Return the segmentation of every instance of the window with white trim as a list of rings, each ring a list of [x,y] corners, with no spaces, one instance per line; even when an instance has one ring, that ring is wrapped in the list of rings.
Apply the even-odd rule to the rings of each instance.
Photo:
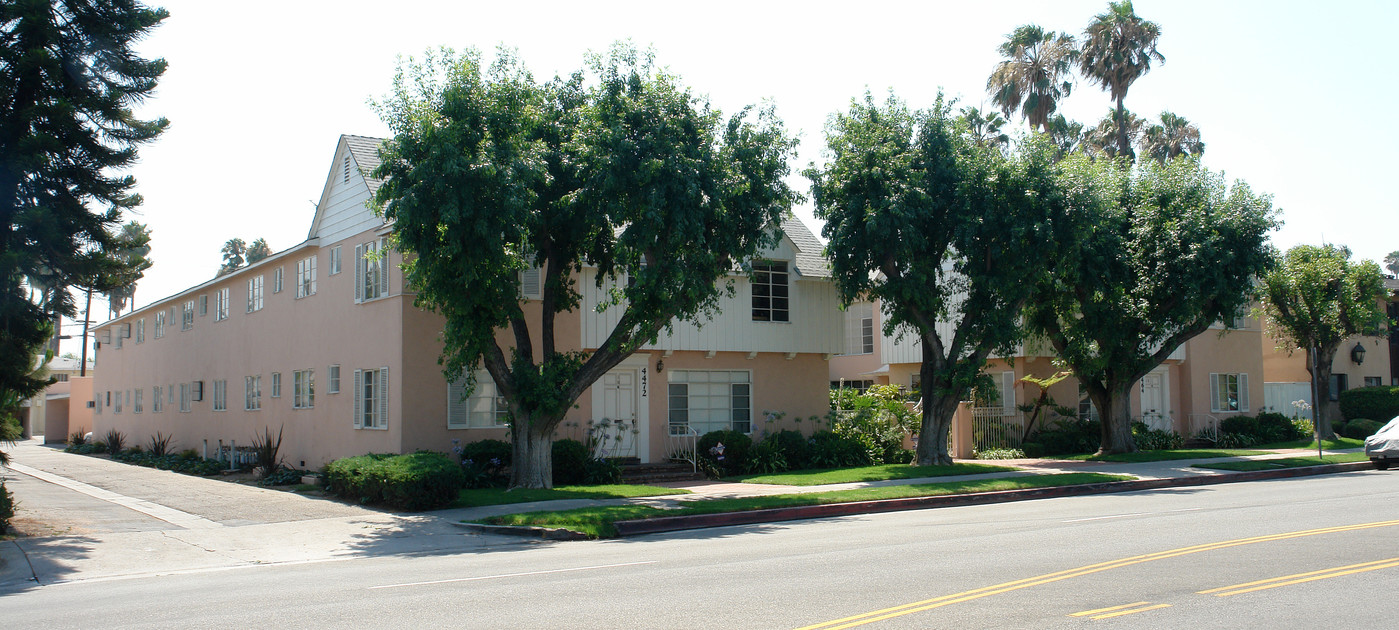
[[[192,383],[180,383],[180,401],[179,412],[187,412],[191,411]]]
[[[166,314],[164,310],[156,313],[154,323],[154,329],[153,333],[155,338],[160,338],[164,336],[166,321]]]
[[[372,429],[386,429],[388,417],[388,366],[375,369],[357,369],[354,373],[354,386],[355,390],[353,416],[353,424],[355,428]]]
[[[277,267],[273,273],[273,293],[280,293],[283,289],[283,283],[284,273],[283,268]]]
[[[93,396],[93,404],[94,414],[101,414],[103,406],[103,398],[100,392]]]
[[[116,394],[116,401],[113,407],[113,413],[118,414],[122,413],[123,405],[123,397],[122,392],[118,391]]]
[[[167,388],[168,396],[168,404],[172,406],[176,404],[176,388],[174,384],[170,384]]]
[[[1364,387],[1377,387],[1383,385],[1383,377],[1371,377],[1367,376],[1363,377]]]
[[[328,365],[328,375],[327,394],[336,394],[340,392],[340,365]]]
[[[341,245],[334,245],[330,250],[330,269],[329,274],[332,275],[340,274],[342,266]]]
[[[682,434],[692,429],[701,435],[716,430],[732,430],[747,434],[751,429],[751,373],[745,370],[726,371],[712,370],[671,370],[666,372],[668,379],[668,415],[671,434]]]
[[[133,413],[138,414],[143,413],[143,404],[144,390],[140,389],[136,389],[134,392],[134,400],[132,408]]]
[[[189,300],[184,303],[182,309],[182,315],[181,330],[190,330],[192,327],[194,319],[194,300]]]
[[[293,380],[294,402],[293,407],[297,409],[305,409],[314,407],[314,369],[308,369],[306,370],[297,370],[293,372]]]
[[[245,376],[245,411],[253,411],[260,410],[261,406],[261,375]]]
[[[208,311],[208,295],[206,294],[204,295],[200,295],[198,299],[199,303],[199,316],[202,317],[207,315]]]
[[[376,240],[356,245],[355,252],[355,301],[360,302],[388,296],[388,252],[386,239],[376,239]]]
[[[316,294],[316,256],[312,255],[297,262],[297,275],[296,279],[297,295],[297,299]]]
[[[227,411],[226,393],[227,385],[226,380],[213,380],[213,392],[212,411]]]
[[[845,355],[873,354],[874,350],[873,303],[857,303],[849,306],[845,313]]]
[[[246,312],[250,313],[258,311],[263,308],[263,300],[264,276],[260,275],[248,279],[248,296]]]
[[[506,400],[500,395],[494,382],[486,370],[476,370],[475,374],[476,378],[476,386],[470,397],[464,397],[466,389],[466,381],[464,377],[448,385],[448,429],[483,428],[499,428],[508,426],[509,412]]]
[[[144,342],[145,336],[145,318],[136,320],[134,334],[136,344],[140,344]]]
[[[785,261],[757,261],[752,264],[753,272],[751,279],[752,299],[752,320],[768,322],[790,322],[789,309],[789,279],[788,266]]]
[[[1211,399],[1211,412],[1246,412],[1250,410],[1248,391],[1248,373],[1210,373]]]
[[[215,321],[221,321],[227,319],[229,315],[230,288],[225,287],[218,290],[215,294]]]
[[[152,413],[160,413],[163,411],[164,403],[164,390],[162,386],[153,386],[152,391]]]
[[[281,373],[277,372],[273,372],[271,375],[271,387],[270,396],[273,398],[281,398],[281,386],[282,382]]]

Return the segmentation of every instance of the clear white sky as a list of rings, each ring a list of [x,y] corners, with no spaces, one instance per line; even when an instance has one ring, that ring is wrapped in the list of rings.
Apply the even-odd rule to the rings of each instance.
[[[151,225],[154,266],[137,288],[136,303],[144,305],[212,278],[221,261],[219,249],[228,238],[266,238],[276,252],[305,240],[339,134],[382,136],[388,132],[365,102],[388,91],[398,55],[419,55],[428,47],[480,48],[490,56],[499,43],[515,48],[539,79],[568,73],[582,65],[583,54],[624,38],[655,49],[659,61],[726,113],[768,97],[802,141],[794,171],[821,156],[824,120],[868,88],[881,97],[890,87],[913,107],[930,105],[940,88],[968,105],[990,104],[983,89],[1005,35],[1027,22],[1078,35],[1107,0],[920,2],[431,2],[422,0],[321,2],[172,0],[161,3],[172,15],[139,49],[146,57],[165,57],[170,67],[142,114],[169,117],[172,126],[158,141],[141,149],[141,163],[133,170],[146,203],[134,218]],[[1399,101],[1399,82],[1393,81],[1391,29],[1399,20],[1399,3],[1361,0],[1301,1],[1137,0],[1136,13],[1161,25],[1160,49],[1167,61],[1133,84],[1125,105],[1151,119],[1165,109],[1186,117],[1201,128],[1207,165],[1272,196],[1286,224],[1272,239],[1280,248],[1322,240],[1351,246],[1358,257],[1378,260],[1399,247],[1399,213],[1391,189],[1399,127],[1383,123],[1385,106]],[[1091,126],[1112,105],[1106,93],[1081,80],[1060,111]],[[797,212],[819,234],[809,204]],[[94,321],[106,320],[105,304],[94,304]]]

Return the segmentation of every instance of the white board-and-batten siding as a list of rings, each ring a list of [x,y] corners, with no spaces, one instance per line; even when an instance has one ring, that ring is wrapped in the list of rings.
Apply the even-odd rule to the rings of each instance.
[[[379,228],[384,222],[367,207],[366,203],[370,198],[370,190],[353,157],[351,157],[351,173],[348,182],[344,181],[342,167],[349,150],[343,147],[336,160],[336,169],[332,171],[328,188],[314,234],[309,235],[323,246],[334,244],[356,235]]]

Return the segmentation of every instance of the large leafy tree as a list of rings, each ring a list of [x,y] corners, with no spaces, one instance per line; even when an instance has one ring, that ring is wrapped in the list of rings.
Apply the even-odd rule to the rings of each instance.
[[[541,84],[504,50],[487,73],[475,53],[436,52],[400,68],[391,94],[375,104],[394,136],[384,149],[376,202],[393,225],[393,242],[409,256],[404,268],[418,303],[445,316],[443,362],[449,379],[465,376],[474,387],[474,368],[483,366],[508,404],[513,442],[512,487],[552,486],[551,436],[569,408],[592,383],[678,319],[698,320],[713,311],[732,271],[765,247],[778,243],[778,226],[797,195],[783,183],[793,143],[770,108],[743,111],[726,119],[636,50],[621,45],[588,60],[594,86],[584,87],[585,72]],[[555,340],[559,314],[577,311],[582,297],[575,284],[584,265],[595,266],[599,283],[613,285],[612,299],[625,306],[615,327],[599,348],[587,352],[561,347]],[[542,300],[521,300],[520,270],[542,268]]]
[[[997,49],[1003,58],[989,77],[986,88],[994,103],[1006,117],[1011,117],[1018,109],[1032,129],[1041,129],[1046,126],[1061,100],[1069,96],[1072,90],[1071,72],[1078,53],[1073,36],[1044,30],[1036,24],[1017,27]]]
[[[112,252],[113,258],[122,264],[119,280],[120,284],[108,291],[109,307],[114,315],[119,315],[130,302],[133,307],[136,285],[153,263],[149,258],[151,234],[147,225],[135,221],[131,221],[123,225],[115,240],[115,246]]]
[[[913,113],[892,96],[880,106],[867,94],[863,102],[853,102],[849,111],[832,117],[826,131],[829,161],[824,167],[809,169],[817,215],[825,221],[833,272],[842,300],[871,299],[881,302],[888,335],[911,331],[921,342],[923,355],[921,368],[923,413],[917,456],[919,464],[951,464],[947,434],[959,401],[964,400],[993,351],[1009,355],[1021,336],[1018,315],[1035,284],[1031,282],[1055,241],[1051,229],[1064,208],[1064,196],[1055,185],[1055,149],[1044,139],[1023,144],[1008,157],[952,116],[941,99],[927,112]]]
[[[156,138],[167,127],[166,119],[142,120],[132,110],[153,91],[166,66],[165,61],[142,59],[131,47],[168,16],[163,9],[149,9],[132,0],[21,0],[0,2],[0,391],[28,396],[40,390],[47,382],[30,377],[31,356],[52,332],[53,314],[76,316],[74,300],[67,290],[45,290],[46,303],[33,303],[22,286],[25,277],[47,276],[54,287],[86,286],[105,291],[120,284],[123,264],[111,256],[122,211],[141,204],[133,178],[121,172],[137,159],[137,147]]]
[[[272,250],[264,238],[257,238],[247,247],[246,254],[246,262],[250,265],[260,261],[268,257],[272,254]]]
[[[1027,312],[1030,328],[1044,336],[1073,371],[1102,415],[1101,453],[1136,451],[1131,432],[1130,394],[1132,386],[1183,343],[1220,321],[1229,321],[1251,304],[1254,281],[1268,271],[1273,260],[1267,242],[1268,234],[1277,224],[1269,196],[1255,194],[1242,182],[1227,188],[1221,176],[1201,167],[1196,160],[1180,159],[1164,165],[1148,160],[1132,168],[1126,160],[1095,160],[1073,155],[1062,163],[1065,189],[1077,191],[1069,228],[1064,230]]]
[[[1205,144],[1201,139],[1199,129],[1187,119],[1167,111],[1162,111],[1159,124],[1150,126],[1142,133],[1141,142],[1144,155],[1161,163],[1181,155],[1200,156],[1205,152]]]
[[[1085,30],[1081,52],[1078,58],[1079,69],[1088,80],[1107,90],[1116,104],[1115,112],[1118,154],[1134,159],[1131,140],[1127,134],[1128,128],[1123,121],[1126,113],[1124,99],[1132,83],[1150,70],[1152,62],[1162,63],[1166,60],[1156,49],[1160,33],[1159,25],[1136,16],[1130,0],[1110,3],[1107,11],[1096,16]]]
[[[1318,401],[1329,401],[1332,361],[1345,339],[1355,336],[1381,336],[1385,330],[1387,317],[1381,302],[1386,294],[1379,266],[1372,261],[1352,261],[1349,248],[1330,245],[1299,245],[1290,249],[1282,256],[1280,264],[1263,278],[1263,305],[1268,321],[1268,333],[1288,350],[1304,350],[1307,354],[1307,368],[1312,377]],[[1318,429],[1323,439],[1334,439],[1331,409],[1326,404],[1315,404]]]
[[[235,271],[245,264],[245,257],[247,250],[247,245],[243,239],[235,237],[227,241],[220,250],[223,261],[215,277],[226,275]]]

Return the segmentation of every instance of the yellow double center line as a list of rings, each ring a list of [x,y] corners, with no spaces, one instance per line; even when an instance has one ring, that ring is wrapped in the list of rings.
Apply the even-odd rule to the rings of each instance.
[[[1370,523],[1314,529],[1217,542],[1170,550],[1089,565],[920,601],[803,627],[797,630],[837,630],[848,628],[1022,589],[1143,563],[1239,546],[1326,534],[1354,531],[1399,525],[1399,519]]]
[[[1212,589],[1198,592],[1200,594],[1213,594],[1220,597],[1224,597],[1284,586],[1297,584],[1399,566],[1399,558],[1388,559],[1280,577]]]

